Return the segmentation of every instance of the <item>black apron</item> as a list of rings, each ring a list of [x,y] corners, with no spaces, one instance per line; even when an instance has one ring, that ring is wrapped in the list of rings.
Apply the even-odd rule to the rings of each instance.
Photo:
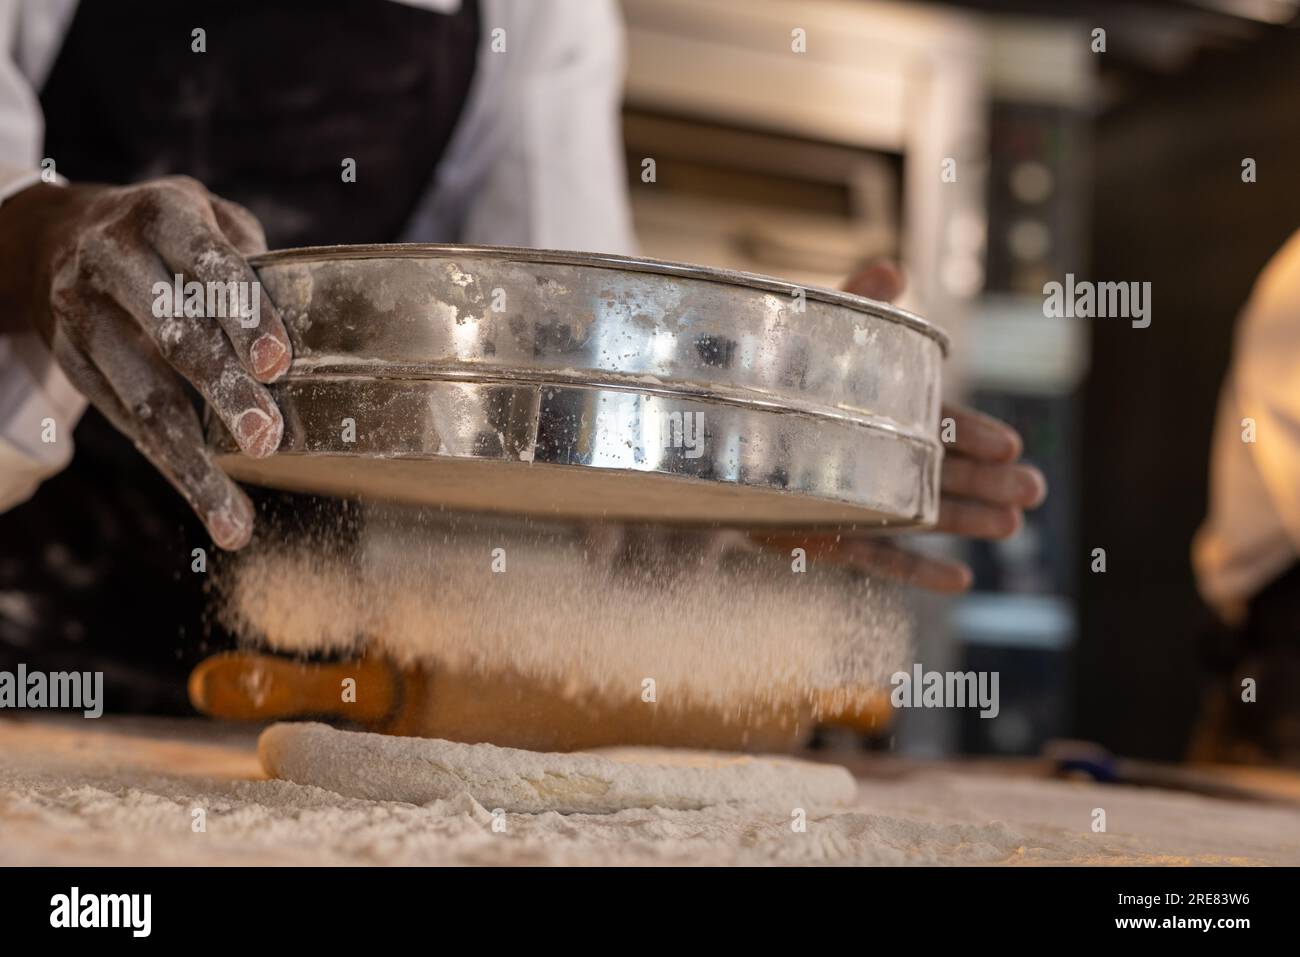
[[[40,97],[46,124],[45,154],[72,181],[128,183],[170,174],[193,175],[215,193],[244,204],[262,221],[270,247],[396,241],[433,176],[461,111],[473,74],[480,27],[477,2],[466,0],[457,14],[444,15],[385,0],[197,0],[82,0]],[[216,549],[178,494],[120,434],[91,408],[75,431],[76,454],[70,467],[44,483],[30,501],[0,516],[0,669],[103,670],[109,710],[185,713],[185,674],[197,659],[232,643],[206,612],[208,576],[191,572],[192,548]],[[331,501],[250,490],[261,509],[298,510],[311,522],[340,507]],[[343,160],[356,160],[356,182],[342,181]],[[194,29],[203,28],[206,52],[194,52]]]

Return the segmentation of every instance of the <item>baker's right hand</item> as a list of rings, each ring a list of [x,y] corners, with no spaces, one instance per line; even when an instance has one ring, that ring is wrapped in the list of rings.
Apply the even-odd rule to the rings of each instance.
[[[182,379],[190,382],[225,423],[246,455],[263,458],[277,451],[283,432],[283,419],[265,384],[276,381],[290,367],[291,347],[285,328],[244,257],[266,250],[262,227],[245,208],[209,193],[199,182],[186,177],[169,177],[126,187],[36,184],[0,205],[0,305],[10,316],[27,315],[72,383],[152,462],[190,504],[219,547],[237,550],[249,541],[254,524],[253,506],[240,488],[220,470],[205,447],[202,428]],[[178,274],[184,282],[242,284],[214,288],[242,293],[243,312],[204,318],[174,314],[171,296],[162,297],[160,283],[171,289]]]

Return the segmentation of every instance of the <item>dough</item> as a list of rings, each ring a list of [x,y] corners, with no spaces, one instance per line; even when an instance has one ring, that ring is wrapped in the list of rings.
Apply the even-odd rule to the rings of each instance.
[[[645,748],[569,753],[542,753],[478,744],[343,731],[315,723],[280,723],[267,728],[259,738],[259,758],[267,774],[301,784],[321,787],[350,797],[421,805],[467,793],[486,809],[520,813],[610,813],[633,808],[659,807],[691,811],[715,805],[745,805],[787,816],[794,809],[848,803],[856,796],[856,782],[845,768],[783,758]]]

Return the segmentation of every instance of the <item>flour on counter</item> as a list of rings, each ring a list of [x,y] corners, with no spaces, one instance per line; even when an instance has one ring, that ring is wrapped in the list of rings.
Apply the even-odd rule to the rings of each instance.
[[[264,779],[255,755],[256,732],[203,721],[123,721],[107,719],[0,723],[0,864],[346,865],[351,864],[640,865],[1147,864],[1300,864],[1300,810],[1153,790],[1059,781],[981,768],[913,768],[859,781],[853,805],[837,811],[809,811],[806,832],[794,831],[790,816],[722,805],[702,810],[637,809],[602,815],[506,814],[495,831],[493,814],[466,794],[422,805],[348,798],[323,789]],[[1091,808],[1107,809],[1108,833],[1091,832]],[[204,811],[205,831],[193,831],[194,810]]]

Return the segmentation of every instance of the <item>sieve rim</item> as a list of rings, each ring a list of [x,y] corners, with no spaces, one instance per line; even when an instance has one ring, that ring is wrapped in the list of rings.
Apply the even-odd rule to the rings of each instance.
[[[329,245],[286,248],[252,256],[248,261],[254,269],[303,261],[387,259],[444,259],[460,256],[473,256],[501,261],[577,266],[678,277],[789,295],[801,290],[807,298],[849,309],[910,328],[937,342],[945,359],[950,353],[950,337],[943,329],[923,317],[894,305],[852,293],[814,285],[803,285],[756,273],[634,256],[511,246],[420,243]]]

